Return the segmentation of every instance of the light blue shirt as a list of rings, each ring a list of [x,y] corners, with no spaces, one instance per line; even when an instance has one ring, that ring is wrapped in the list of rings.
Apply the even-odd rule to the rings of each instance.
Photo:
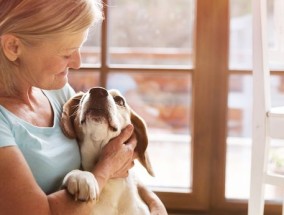
[[[78,146],[76,141],[66,138],[60,129],[60,118],[63,104],[74,94],[74,90],[68,84],[60,90],[47,91],[43,91],[49,100],[54,113],[53,127],[37,127],[21,119],[6,109],[2,106],[0,106],[0,147],[11,146],[15,146],[19,148],[23,154],[38,184],[46,194],[56,191],[61,185],[63,177],[71,170],[80,168],[80,155]]]

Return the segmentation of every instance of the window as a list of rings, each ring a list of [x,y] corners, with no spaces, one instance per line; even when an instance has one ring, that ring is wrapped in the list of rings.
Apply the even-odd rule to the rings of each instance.
[[[69,77],[70,83],[75,89],[84,91],[93,86],[100,86],[119,89],[124,95],[132,108],[146,120],[149,130],[149,154],[156,174],[155,178],[148,177],[143,169],[136,165],[138,173],[143,180],[156,191],[170,212],[187,211],[203,211],[227,214],[233,212],[239,215],[246,214],[247,201],[249,188],[251,137],[251,113],[252,87],[251,2],[244,0],[220,0],[214,1],[172,0],[107,0],[105,4],[105,21],[91,30],[88,40],[82,49],[83,67],[78,71],[72,71]],[[275,77],[271,80],[273,92],[273,104],[277,105],[283,96],[284,80],[280,71],[283,70],[283,27],[280,20],[284,18],[280,11],[282,0],[269,0],[269,21],[271,28],[269,42],[271,54],[271,68]],[[269,198],[273,200],[278,198],[275,191]],[[273,158],[280,159],[277,152]]]
[[[249,195],[251,147],[252,125],[252,38],[252,10],[250,1],[245,1],[231,0],[230,5],[231,16],[230,17],[230,59],[228,103],[228,113],[229,119],[227,125],[228,130],[227,135],[226,170],[226,175],[225,196],[229,199],[237,199],[245,201],[248,199]],[[283,105],[283,85],[282,81],[283,77],[283,43],[284,39],[283,30],[283,16],[281,10],[283,6],[283,1],[273,0],[267,0],[268,48],[269,46],[269,64],[272,75],[270,80],[271,84],[271,98],[272,106],[276,106]],[[273,140],[274,149],[270,153],[270,159],[272,170],[282,172],[282,157],[283,144],[278,140]],[[279,189],[272,186],[266,186],[265,196],[267,200],[271,200],[274,204],[278,201],[282,199],[282,193]],[[278,208],[274,207],[267,210],[268,214],[275,210],[280,209],[278,205]],[[237,116],[236,112],[240,113]]]

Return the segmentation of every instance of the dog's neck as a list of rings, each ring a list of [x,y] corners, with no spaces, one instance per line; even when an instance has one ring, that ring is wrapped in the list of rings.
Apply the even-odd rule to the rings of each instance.
[[[102,150],[105,145],[113,138],[119,135],[120,131],[116,132],[112,132],[107,134],[107,138],[105,137],[101,140],[95,138],[95,132],[92,134],[85,134],[83,139],[79,140],[81,156],[81,162],[83,169],[84,170],[88,171],[92,171],[94,166],[97,162],[99,159]]]
[[[81,162],[83,169],[83,170],[90,171],[92,171],[94,166],[97,162],[101,153],[102,148],[108,143],[105,141],[96,141],[96,142],[90,138],[86,138],[81,142],[80,143],[81,158]]]

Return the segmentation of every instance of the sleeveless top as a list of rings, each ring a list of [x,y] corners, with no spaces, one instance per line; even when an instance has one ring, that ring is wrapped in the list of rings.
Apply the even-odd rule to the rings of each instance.
[[[47,97],[52,107],[54,115],[53,123],[53,127],[37,127],[21,119],[0,105],[0,147],[4,147],[11,146],[19,148],[27,162],[32,172],[34,177],[38,184],[47,195],[59,189],[64,176],[71,170],[80,168],[80,157],[79,148],[76,141],[65,137],[60,128],[60,118],[63,104],[75,93],[68,83],[61,90],[51,90],[49,91],[43,90],[43,92]]]

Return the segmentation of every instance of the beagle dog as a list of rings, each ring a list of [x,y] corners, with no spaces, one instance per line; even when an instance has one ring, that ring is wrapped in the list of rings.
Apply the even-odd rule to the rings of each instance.
[[[80,147],[82,167],[84,171],[78,170],[74,170],[67,174],[63,181],[63,185],[71,194],[76,195],[81,200],[96,199],[96,205],[92,214],[101,215],[143,215],[150,214],[149,208],[139,196],[137,180],[131,169],[128,177],[123,179],[111,179],[100,193],[98,185],[92,174],[87,171],[92,170],[93,166],[99,158],[102,148],[113,138],[119,135],[123,128],[132,123],[134,126],[134,131],[138,142],[136,149],[140,163],[144,166],[150,175],[154,176],[151,164],[148,156],[146,150],[148,144],[147,131],[144,121],[130,108],[125,99],[118,90],[107,90],[101,87],[91,88],[87,93],[78,93],[63,106],[63,111],[61,121],[62,129],[65,135],[71,138],[76,138]]]

